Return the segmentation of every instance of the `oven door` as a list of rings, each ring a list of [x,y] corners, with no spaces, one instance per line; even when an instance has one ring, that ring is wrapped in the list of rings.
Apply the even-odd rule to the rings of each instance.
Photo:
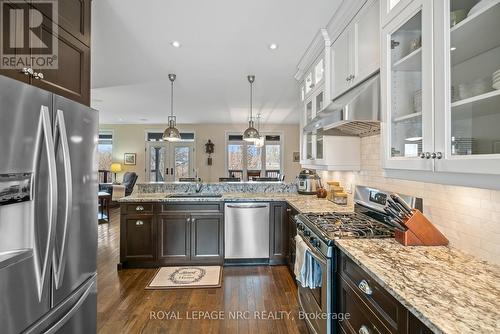
[[[321,266],[322,274],[321,287],[313,289],[307,287],[303,288],[299,282],[298,287],[298,297],[301,309],[301,311],[305,313],[304,317],[307,324],[312,333],[325,334],[332,333],[332,322],[331,318],[332,306],[331,300],[332,296],[331,292],[332,286],[332,277],[331,272],[332,268],[331,259],[330,260],[318,252],[314,250],[314,247],[302,236],[300,237],[310,246],[310,253],[315,261]]]

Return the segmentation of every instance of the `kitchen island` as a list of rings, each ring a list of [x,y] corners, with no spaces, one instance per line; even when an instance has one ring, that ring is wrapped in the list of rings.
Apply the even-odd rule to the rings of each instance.
[[[269,265],[287,264],[294,253],[293,239],[296,230],[293,216],[298,212],[353,212],[353,205],[339,206],[325,199],[319,199],[314,195],[301,195],[291,192],[230,192],[221,194],[220,197],[213,197],[213,193],[190,193],[185,197],[177,197],[180,193],[135,193],[119,200],[121,215],[120,250],[120,262],[117,268],[145,268],[169,265],[202,265],[215,264],[220,265],[224,263],[224,204],[239,202],[263,202],[269,204]]]

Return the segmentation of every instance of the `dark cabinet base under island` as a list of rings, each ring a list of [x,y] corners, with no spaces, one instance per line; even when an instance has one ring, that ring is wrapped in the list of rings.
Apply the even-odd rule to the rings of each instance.
[[[224,265],[224,201],[209,202],[185,201],[175,202],[153,202],[121,203],[120,212],[120,262],[117,269],[128,268],[150,268],[173,265]],[[271,202],[271,208],[269,220],[270,233],[269,240],[270,244],[269,265],[275,265],[286,264],[288,257],[288,233],[287,202]]]

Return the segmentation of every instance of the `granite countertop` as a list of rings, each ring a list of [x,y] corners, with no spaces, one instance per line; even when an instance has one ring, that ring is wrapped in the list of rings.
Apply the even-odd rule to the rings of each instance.
[[[392,239],[344,239],[335,241],[338,247],[365,270],[382,286],[432,330],[437,333],[500,333],[500,267],[479,260],[450,247],[404,247]]]
[[[314,213],[331,212],[349,212],[353,211],[353,207],[352,203],[346,206],[337,205],[332,202],[325,199],[320,199],[313,195],[302,195],[295,193],[224,193],[222,197],[216,198],[211,197],[201,198],[197,197],[189,198],[171,198],[168,193],[134,193],[129,196],[120,199],[119,203],[150,202],[166,202],[193,201],[199,202],[202,201],[208,202],[221,201],[286,201],[299,212],[310,212]]]

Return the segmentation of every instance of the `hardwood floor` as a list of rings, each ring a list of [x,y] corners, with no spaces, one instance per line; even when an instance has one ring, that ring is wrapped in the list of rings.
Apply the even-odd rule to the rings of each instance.
[[[205,289],[148,290],[144,289],[155,273],[156,269],[128,269],[117,271],[116,266],[119,261],[119,208],[113,208],[111,212],[111,223],[98,225],[98,332],[118,334],[133,333],[274,333],[308,333],[304,322],[298,318],[297,289],[286,266],[270,267],[266,266],[252,267],[224,267],[223,272],[223,283],[221,288]]]

